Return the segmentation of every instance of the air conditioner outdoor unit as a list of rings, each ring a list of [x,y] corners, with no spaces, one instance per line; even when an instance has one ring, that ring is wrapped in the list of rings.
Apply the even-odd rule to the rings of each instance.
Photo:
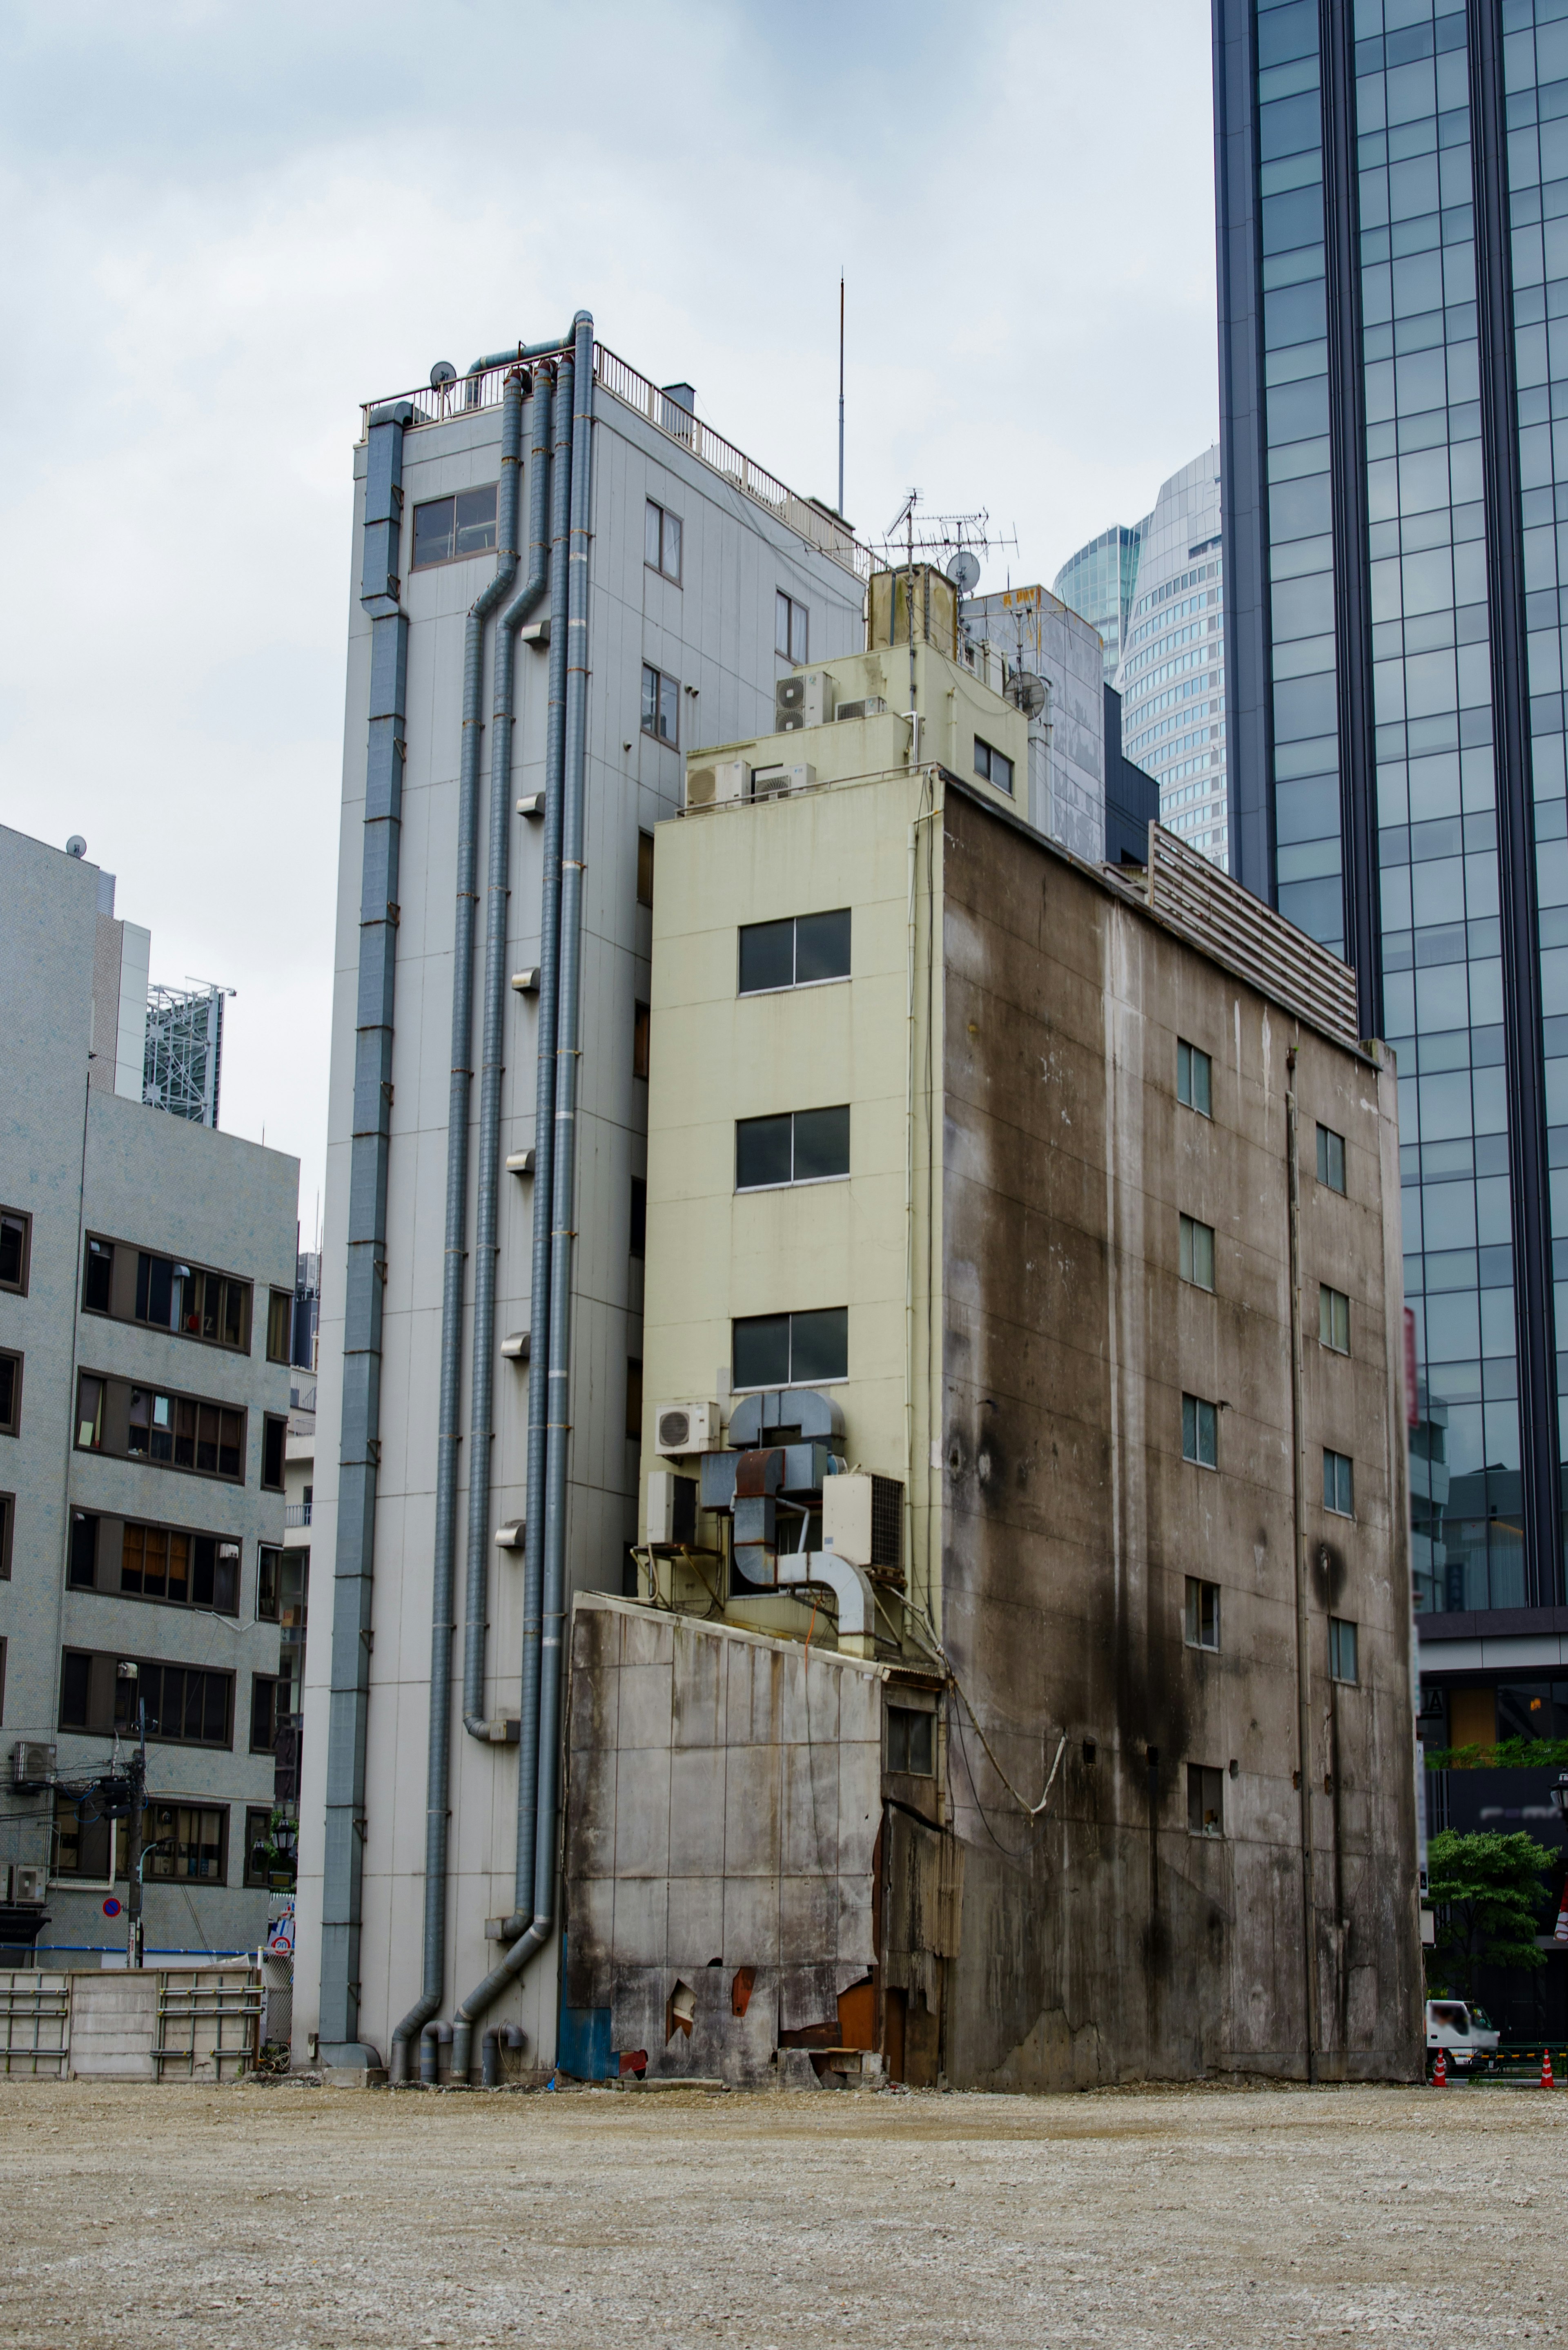
[[[18,1789],[48,1785],[55,1778],[57,1749],[53,1743],[39,1742],[20,1742],[13,1748],[13,1785]]]
[[[755,800],[805,790],[815,786],[817,777],[815,766],[806,763],[794,764],[779,764],[753,770],[751,781],[751,795]]]
[[[10,1899],[13,1906],[42,1906],[47,1897],[47,1869],[40,1866],[16,1864],[11,1868]]]
[[[830,723],[834,719],[836,692],[836,681],[826,671],[806,671],[779,679],[775,685],[775,732],[785,733]]]
[[[743,760],[731,760],[687,770],[685,805],[689,810],[697,810],[742,801],[749,796],[752,773],[749,764]]]
[[[835,715],[837,722],[868,719],[885,714],[888,706],[884,697],[873,695],[860,700],[845,702],[837,706]]]
[[[721,1414],[716,1401],[685,1401],[660,1405],[655,1412],[655,1451],[671,1458],[718,1451],[721,1444]]]
[[[827,1477],[823,1481],[822,1546],[847,1563],[889,1577],[901,1577],[904,1489],[901,1482],[872,1474],[856,1472]]]
[[[697,1481],[668,1471],[649,1471],[648,1489],[647,1540],[650,1546],[666,1547],[693,1544],[696,1534]]]

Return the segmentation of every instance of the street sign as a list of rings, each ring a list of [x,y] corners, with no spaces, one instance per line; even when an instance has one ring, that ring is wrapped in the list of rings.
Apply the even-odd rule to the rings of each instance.
[[[102,1902],[102,1912],[109,1918],[118,1918],[121,1913],[122,1904],[117,1897],[109,1896]]]

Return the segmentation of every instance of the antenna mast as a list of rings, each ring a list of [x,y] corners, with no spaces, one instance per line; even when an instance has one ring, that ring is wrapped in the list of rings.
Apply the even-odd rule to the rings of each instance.
[[[842,518],[845,508],[845,279],[841,270],[840,293],[840,335],[838,397],[838,464],[837,511]]]

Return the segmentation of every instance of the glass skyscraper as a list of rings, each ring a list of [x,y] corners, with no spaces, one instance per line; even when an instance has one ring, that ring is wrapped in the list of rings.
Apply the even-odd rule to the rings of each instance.
[[[1139,558],[1121,665],[1115,681],[1123,696],[1123,750],[1158,780],[1160,821],[1223,869],[1228,866],[1227,738],[1224,691],[1224,607],[1220,452],[1213,445],[1162,484],[1152,514],[1138,527]]]
[[[1232,871],[1357,969],[1364,1033],[1387,1037],[1400,1066],[1407,1298],[1415,1316],[1422,1405],[1412,1449],[1423,1669],[1479,1669],[1478,1632],[1498,1640],[1486,1660],[1543,1672],[1551,1713],[1561,1635],[1563,1495],[1568,1344],[1568,835],[1561,632],[1568,619],[1568,0],[1213,0]]]
[[[1121,659],[1138,571],[1140,546],[1140,527],[1116,525],[1082,547],[1059,571],[1052,586],[1055,596],[1099,630],[1105,645],[1105,682],[1113,682]]]

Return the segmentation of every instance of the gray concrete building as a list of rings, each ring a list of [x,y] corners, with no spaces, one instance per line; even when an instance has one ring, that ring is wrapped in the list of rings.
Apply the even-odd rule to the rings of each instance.
[[[287,1327],[295,1278],[296,1160],[142,1104],[149,933],[114,917],[114,877],[77,856],[0,828],[0,980],[7,1007],[0,1156],[0,1707],[8,1785],[0,1872],[11,1871],[5,1934],[85,1962],[125,1946],[125,1921],[104,1908],[126,1898],[126,1831],[70,1794],[126,1752],[140,1709],[148,1730],[145,1943],[152,1951],[254,1948],[266,1928],[278,1630],[266,1617],[284,1519],[283,1440],[288,1401]]]
[[[1106,790],[1108,753],[1101,639],[1091,622],[1044,588],[1034,586],[968,598],[961,606],[964,629],[976,639],[989,643],[1011,673],[1038,678],[1044,689],[1040,709],[1030,717],[1027,795],[1020,799],[1021,811],[1031,824],[1089,862],[1096,862],[1106,854]]]

